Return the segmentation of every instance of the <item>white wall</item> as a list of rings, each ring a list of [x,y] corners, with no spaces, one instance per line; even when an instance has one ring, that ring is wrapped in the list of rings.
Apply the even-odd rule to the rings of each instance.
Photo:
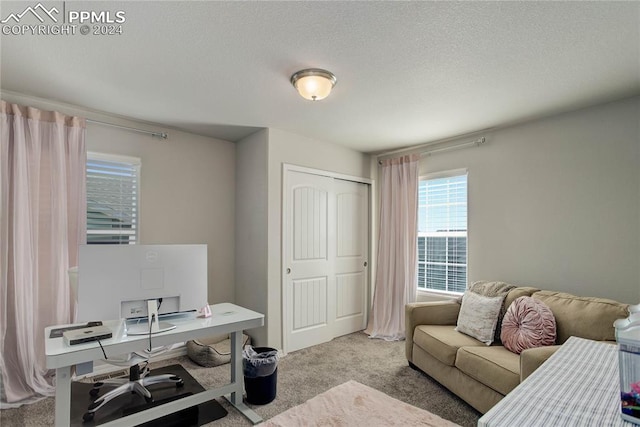
[[[630,99],[580,110],[481,134],[488,139],[485,146],[435,154],[422,159],[421,170],[422,174],[464,168],[468,169],[469,230],[468,237],[469,283],[478,280],[500,280],[516,284],[569,292],[585,296],[599,296],[630,303],[639,303],[640,294],[640,96]],[[451,144],[474,139],[466,138]]]
[[[208,291],[210,303],[234,301],[234,252],[235,151],[235,147],[232,143],[106,115],[59,103],[21,95],[3,93],[2,97],[6,101],[122,125],[145,129],[166,131],[170,137],[165,141],[147,135],[97,124],[87,124],[86,142],[88,151],[134,156],[142,158],[140,206],[140,242],[144,244],[203,243],[208,245]]]

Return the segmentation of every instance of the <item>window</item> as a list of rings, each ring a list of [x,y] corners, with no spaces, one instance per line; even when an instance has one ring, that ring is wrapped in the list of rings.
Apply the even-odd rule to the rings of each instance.
[[[87,244],[134,244],[138,239],[138,214],[140,159],[136,158],[92,153],[88,153],[86,170],[87,176]]]
[[[430,179],[421,178],[419,182],[418,207],[418,289],[451,292],[464,292],[467,284],[467,177],[466,173],[457,173]]]

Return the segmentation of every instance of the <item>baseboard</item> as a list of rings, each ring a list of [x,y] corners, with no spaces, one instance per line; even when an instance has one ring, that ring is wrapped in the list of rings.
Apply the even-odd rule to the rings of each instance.
[[[108,378],[114,376],[121,376],[119,374],[128,370],[128,368],[110,364],[106,361],[102,360],[94,361],[93,370],[91,373],[83,375],[75,376],[73,380],[96,379],[99,377],[103,377]],[[184,344],[175,347],[156,356],[151,357],[150,361],[151,363],[155,362],[187,355],[186,345]]]

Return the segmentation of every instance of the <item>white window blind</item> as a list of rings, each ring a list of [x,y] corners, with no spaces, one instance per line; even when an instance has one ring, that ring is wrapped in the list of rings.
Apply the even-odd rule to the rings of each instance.
[[[433,179],[421,179],[419,183],[418,240],[418,289],[428,289],[449,292],[464,292],[467,285],[467,173]]]
[[[88,152],[87,165],[87,244],[135,244],[138,239],[138,212],[140,159],[128,157],[107,155]]]

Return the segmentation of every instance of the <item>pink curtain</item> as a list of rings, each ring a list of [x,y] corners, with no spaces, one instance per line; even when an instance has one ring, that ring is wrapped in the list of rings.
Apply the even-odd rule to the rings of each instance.
[[[0,101],[0,286],[0,342],[2,349],[0,360],[2,379],[0,391],[2,409],[32,402],[53,393],[53,380],[45,365],[44,344],[44,330],[46,326],[72,322],[73,305],[67,269],[77,264],[78,246],[85,241],[86,225],[85,167],[86,161],[85,134],[85,120]]]
[[[380,216],[377,265],[373,306],[367,330],[371,338],[378,338],[390,341],[405,339],[405,304],[415,301],[417,282],[417,214],[418,208],[419,154],[383,160],[380,183],[381,187]]]

